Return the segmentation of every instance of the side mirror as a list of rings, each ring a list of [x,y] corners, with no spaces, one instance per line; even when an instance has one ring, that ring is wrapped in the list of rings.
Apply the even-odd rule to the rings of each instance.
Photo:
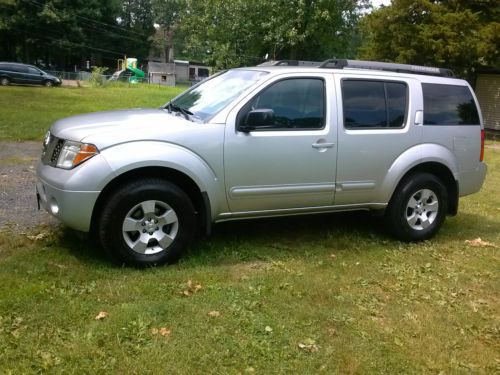
[[[243,132],[248,132],[257,129],[269,128],[273,126],[274,122],[274,111],[271,109],[257,109],[249,112],[246,116],[243,123],[238,129]]]

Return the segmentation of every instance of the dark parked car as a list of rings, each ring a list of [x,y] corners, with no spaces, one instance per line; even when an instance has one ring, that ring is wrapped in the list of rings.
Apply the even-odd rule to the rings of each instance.
[[[56,86],[61,84],[61,80],[58,78],[43,71],[35,66],[18,63],[4,62],[0,62],[0,85],[5,86],[11,83],[22,84],[39,84],[48,87]]]

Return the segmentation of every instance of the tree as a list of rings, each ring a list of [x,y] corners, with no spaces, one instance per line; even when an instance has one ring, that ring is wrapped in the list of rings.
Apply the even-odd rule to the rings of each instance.
[[[470,77],[474,69],[481,66],[500,66],[500,22],[500,10],[497,0],[452,0],[448,1],[428,0],[393,0],[391,6],[383,7],[365,16],[360,25],[363,42],[359,51],[359,57],[365,59],[447,67],[452,68],[459,76]]]
[[[153,8],[155,16],[155,22],[159,25],[159,29],[153,41],[153,48],[160,49],[164,49],[165,58],[170,62],[174,59],[174,38],[180,16],[181,10],[185,5],[185,0],[153,0]]]
[[[48,65],[55,65],[62,69],[72,69],[74,65],[81,67],[86,65],[85,61],[90,60],[92,64],[112,66],[116,66],[116,60],[126,54],[146,59],[149,49],[148,37],[154,32],[151,7],[148,1],[128,0],[74,0],[70,1],[50,0],[0,0],[0,60],[20,61],[27,63],[42,63]]]
[[[266,54],[275,59],[323,59],[337,55],[345,55],[349,50],[354,28],[360,13],[359,8],[366,6],[367,1],[345,0],[255,0],[250,2],[245,0],[208,0],[204,1],[186,0],[186,7],[182,13],[180,27],[181,33],[186,36],[183,52],[204,60],[218,68],[252,64],[262,61],[262,57]]]

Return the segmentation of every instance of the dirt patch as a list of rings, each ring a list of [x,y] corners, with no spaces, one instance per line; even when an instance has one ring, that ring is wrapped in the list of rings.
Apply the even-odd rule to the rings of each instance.
[[[41,153],[41,141],[39,142],[0,142],[0,228],[9,227],[17,231],[25,232],[39,225],[57,225],[58,221],[43,210],[38,211],[35,193],[35,186],[36,178],[35,169]]]

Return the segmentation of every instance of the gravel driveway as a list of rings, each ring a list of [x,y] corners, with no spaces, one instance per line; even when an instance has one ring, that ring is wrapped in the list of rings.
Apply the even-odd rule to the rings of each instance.
[[[40,140],[39,142],[0,142],[0,229],[11,228],[17,231],[24,232],[42,224],[51,225],[57,225],[58,221],[43,210],[38,211],[35,193],[35,180],[36,182],[35,170],[36,164],[40,156],[42,143]]]

